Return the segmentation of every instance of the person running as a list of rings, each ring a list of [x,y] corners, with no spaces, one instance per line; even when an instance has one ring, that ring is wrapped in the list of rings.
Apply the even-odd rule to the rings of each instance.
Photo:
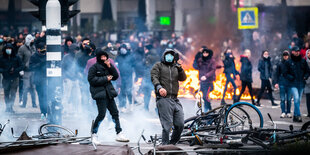
[[[101,51],[96,53],[97,62],[89,69],[88,76],[88,81],[90,85],[90,90],[92,98],[97,101],[96,102],[98,110],[98,115],[96,118],[92,128],[92,143],[99,144],[97,133],[99,128],[100,124],[104,118],[107,108],[112,116],[112,118],[116,125],[115,124],[116,135],[117,133],[116,141],[125,142],[130,142],[122,133],[122,129],[120,125],[119,114],[114,98],[117,96],[117,93],[113,86],[111,82],[115,80],[120,76],[114,66],[109,62],[108,55],[105,51]]]

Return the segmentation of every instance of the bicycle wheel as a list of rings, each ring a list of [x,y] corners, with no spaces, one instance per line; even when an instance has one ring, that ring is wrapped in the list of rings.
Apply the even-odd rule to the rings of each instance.
[[[225,124],[224,129],[231,132],[236,131],[240,131],[251,130],[255,128],[262,128],[263,126],[263,117],[260,111],[253,105],[249,103],[245,102],[239,102],[230,106],[225,114],[224,123]]]
[[[72,131],[69,129],[59,125],[51,124],[44,124],[42,125],[41,125],[38,131],[39,135],[43,138],[65,138],[74,137],[76,136],[73,131]]]

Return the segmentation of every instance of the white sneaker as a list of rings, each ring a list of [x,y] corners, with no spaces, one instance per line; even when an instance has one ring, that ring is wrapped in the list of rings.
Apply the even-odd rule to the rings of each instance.
[[[292,117],[291,113],[288,113],[287,116],[288,118],[292,118]]]
[[[123,107],[121,108],[120,109],[121,114],[122,113],[126,113],[127,111],[127,109]]]
[[[94,133],[91,135],[91,139],[92,143],[96,144],[97,145],[101,143],[98,141],[98,135]]]
[[[283,112],[280,116],[280,118],[285,118],[286,116],[285,112],[284,114]]]
[[[121,142],[129,142],[129,139],[125,137],[122,133],[121,131],[119,134],[118,132],[116,139],[114,140]]]

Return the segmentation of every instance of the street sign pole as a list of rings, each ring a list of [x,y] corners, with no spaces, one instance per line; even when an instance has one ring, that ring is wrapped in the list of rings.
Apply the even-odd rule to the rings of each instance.
[[[49,123],[58,124],[62,124],[62,117],[61,113],[63,108],[61,103],[62,99],[62,94],[61,61],[62,57],[61,50],[61,8],[60,4],[58,0],[48,0],[46,7],[46,36],[47,52],[46,56],[47,64],[46,62],[47,80],[47,96],[48,112],[48,116],[47,116]]]

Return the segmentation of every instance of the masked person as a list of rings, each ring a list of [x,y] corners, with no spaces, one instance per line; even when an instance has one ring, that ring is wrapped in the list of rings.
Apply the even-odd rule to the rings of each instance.
[[[201,53],[202,53],[200,58],[197,58],[196,63],[194,60],[193,67],[198,70],[199,70],[200,88],[203,94],[204,106],[204,111],[206,112],[212,109],[210,100],[208,96],[209,96],[209,94],[213,89],[213,82],[215,79],[216,62],[215,61],[213,57],[213,51],[209,49],[204,48]]]
[[[33,71],[33,82],[35,86],[38,96],[39,101],[39,105],[41,113],[41,118],[46,118],[47,110],[47,104],[46,100],[47,96],[46,91],[47,93],[47,88],[46,65],[46,47],[45,43],[41,42],[42,43],[37,44],[37,52],[32,55],[30,59],[29,66],[29,70],[32,71]]]
[[[272,105],[272,106],[276,106],[279,104],[275,104],[274,101],[272,94],[272,91],[271,84],[270,80],[272,76],[272,67],[269,55],[269,52],[266,50],[265,49],[262,53],[262,57],[259,61],[258,66],[258,70],[260,73],[261,84],[261,88],[259,92],[256,104],[258,106],[260,106],[260,100],[266,88],[267,88],[269,97],[271,101]]]
[[[98,114],[92,128],[92,142],[96,144],[100,143],[98,140],[97,132],[100,124],[104,118],[106,113],[106,109],[108,109],[110,113],[115,124],[115,128],[117,135],[116,141],[126,142],[130,142],[122,133],[122,129],[120,125],[119,114],[114,98],[118,95],[114,88],[111,82],[112,80],[116,80],[119,76],[115,68],[108,59],[108,54],[103,51],[98,51],[96,54],[97,61],[89,70],[88,75],[88,79],[90,86],[91,97],[95,100],[98,108]]]
[[[5,112],[12,113],[14,113],[13,107],[15,100],[18,84],[19,72],[23,69],[23,65],[20,58],[16,55],[16,51],[14,51],[14,48],[12,44],[8,43],[2,48],[3,55],[0,59],[0,73],[2,73],[3,77],[2,83],[4,91],[4,98],[6,106],[6,108]]]
[[[292,95],[293,95],[294,101],[294,111],[293,122],[302,122],[302,120],[300,110],[300,104],[302,96],[306,81],[308,79],[310,71],[308,66],[306,60],[301,57],[299,48],[295,46],[291,50],[291,58],[288,62],[287,60],[286,66],[287,70],[285,74],[287,78],[289,81],[290,90]]]
[[[242,88],[240,93],[236,101],[239,102],[240,99],[246,88],[247,87],[249,91],[251,98],[252,104],[255,105],[254,99],[253,99],[252,82],[253,82],[252,77],[252,65],[250,60],[249,60],[251,56],[251,51],[248,49],[247,48],[244,52],[244,53],[245,54],[240,56],[241,68],[240,78],[242,83]]]
[[[228,48],[224,53],[225,55],[225,59],[223,60],[224,66],[224,71],[226,79],[226,82],[223,94],[223,97],[221,101],[221,105],[225,105],[226,104],[225,99],[224,101],[225,96],[228,86],[229,83],[231,83],[234,89],[233,101],[235,102],[236,100],[236,91],[237,87],[234,81],[236,79],[236,75],[239,74],[235,67],[234,56],[232,54],[232,50]],[[233,78],[230,76],[233,75]]]
[[[181,103],[180,102],[177,97],[179,89],[179,81],[186,81],[186,75],[181,65],[180,66],[181,59],[176,63],[175,51],[171,49],[166,49],[163,55],[162,60],[154,65],[151,70],[151,79],[155,89],[156,99],[156,104],[158,111],[159,117],[162,127],[162,145],[172,144],[176,144],[179,140],[184,127],[184,115]],[[169,134],[172,127],[173,127],[173,131],[170,141],[169,138]]]
[[[36,49],[34,45],[34,39],[32,35],[28,34],[25,39],[25,44],[20,47],[18,51],[18,55],[21,59],[24,67],[22,72],[21,73],[22,77],[23,75],[23,104],[19,106],[22,106],[20,107],[25,108],[27,103],[28,93],[29,92],[31,96],[32,102],[32,107],[36,108],[37,107],[35,101],[36,103],[35,90],[32,81],[32,73],[29,69],[29,64],[30,58],[32,55],[32,54],[36,53]]]
[[[126,110],[126,108],[127,98],[129,103],[132,109],[132,96],[133,80],[133,76],[132,76],[134,69],[134,64],[135,62],[132,54],[130,50],[128,49],[126,44],[122,44],[119,49],[119,54],[117,58],[116,59],[117,65],[118,63],[118,68],[120,72],[121,81],[119,101],[119,107],[121,108],[121,112],[125,112]]]

